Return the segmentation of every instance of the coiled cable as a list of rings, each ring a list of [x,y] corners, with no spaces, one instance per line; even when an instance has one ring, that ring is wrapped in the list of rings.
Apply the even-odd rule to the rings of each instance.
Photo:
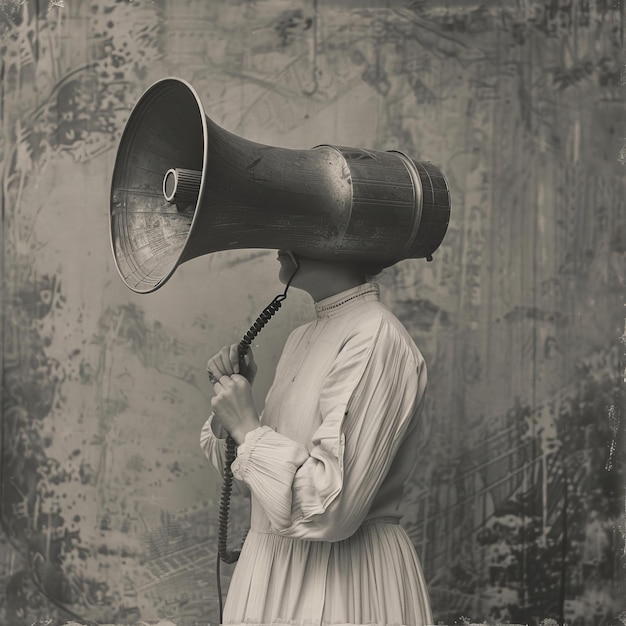
[[[272,301],[260,314],[252,325],[244,335],[240,342],[238,347],[239,353],[240,368],[245,365],[244,359],[247,354],[252,342],[257,336],[263,328],[282,306],[282,302],[286,299],[286,289],[285,292],[276,296]]]
[[[220,622],[222,622],[223,612],[223,605],[221,583],[220,563],[232,564],[237,561],[241,553],[241,549],[235,550],[228,550],[228,523],[233,480],[233,476],[231,466],[236,457],[236,441],[228,434],[226,440],[226,446],[225,461],[223,471],[223,479],[219,511],[218,544],[218,551],[216,569]],[[289,253],[296,267],[286,285],[284,292],[276,296],[263,310],[239,342],[238,349],[240,372],[245,375],[245,359],[252,342],[258,335],[263,328],[281,307],[291,283],[299,268],[299,264],[295,255]],[[247,530],[242,539],[241,546],[245,540]]]

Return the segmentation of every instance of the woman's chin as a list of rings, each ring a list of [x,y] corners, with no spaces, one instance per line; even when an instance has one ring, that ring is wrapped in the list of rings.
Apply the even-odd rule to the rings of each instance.
[[[279,280],[282,284],[286,285],[290,278],[293,273],[293,269],[286,264],[282,264],[278,276]]]

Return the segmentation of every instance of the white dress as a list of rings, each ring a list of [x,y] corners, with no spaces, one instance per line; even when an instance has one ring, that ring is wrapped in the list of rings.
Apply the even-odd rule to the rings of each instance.
[[[247,485],[251,494],[251,526],[232,578],[224,610],[224,624],[292,624],[420,626],[433,624],[428,593],[415,549],[399,523],[403,484],[415,462],[418,447],[420,414],[426,383],[424,359],[403,326],[379,300],[378,284],[368,283],[316,303],[316,320],[292,331],[278,364],[273,385],[267,395],[261,426],[247,435],[232,465],[234,477]],[[201,449],[220,472],[226,443],[213,434],[210,417],[201,431]]]

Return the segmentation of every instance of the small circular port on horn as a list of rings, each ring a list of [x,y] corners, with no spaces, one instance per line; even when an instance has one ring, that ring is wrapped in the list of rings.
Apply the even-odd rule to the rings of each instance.
[[[168,202],[178,204],[196,204],[201,185],[202,173],[201,171],[178,168],[171,168],[166,173],[163,180],[163,195]]]

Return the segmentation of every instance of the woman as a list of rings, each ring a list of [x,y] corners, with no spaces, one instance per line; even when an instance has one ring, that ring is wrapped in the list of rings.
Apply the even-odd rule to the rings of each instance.
[[[420,416],[426,384],[424,359],[403,326],[380,301],[378,284],[367,282],[365,269],[358,264],[299,258],[300,269],[291,254],[279,251],[280,280],[308,292],[315,302],[316,319],[292,332],[280,358],[261,419],[256,410],[250,389],[257,369],[252,359],[245,377],[239,374],[237,345],[227,346],[210,360],[207,368],[214,383],[213,414],[202,428],[201,447],[218,470],[223,466],[226,431],[239,446],[232,467],[234,477],[247,485],[251,494],[251,526],[232,578],[224,612],[224,624],[367,624],[419,626],[433,624],[427,590],[414,548],[399,522],[403,488],[418,451]]]

